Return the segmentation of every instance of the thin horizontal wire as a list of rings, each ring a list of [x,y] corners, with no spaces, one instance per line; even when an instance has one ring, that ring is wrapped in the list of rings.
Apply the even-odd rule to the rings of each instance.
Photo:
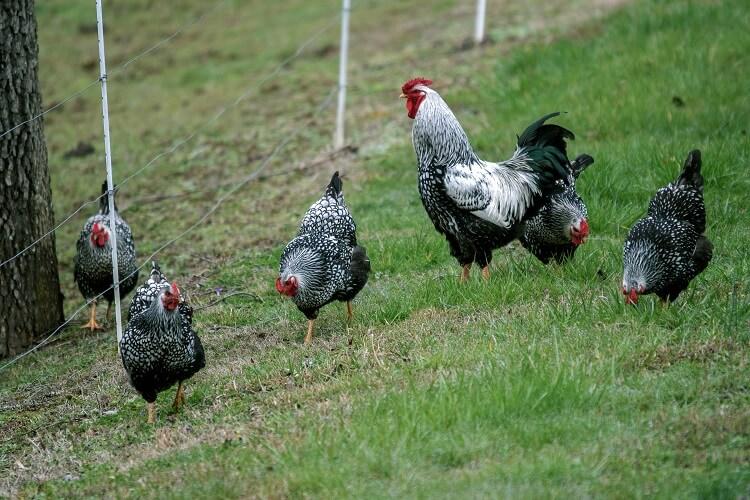
[[[128,205],[121,209],[119,213],[124,213],[134,206],[138,205],[158,203],[164,201],[204,194],[212,193],[228,186],[234,185],[239,179],[231,179],[220,183],[216,183],[205,189],[192,189],[172,194],[147,196],[128,200]],[[323,158],[320,158],[305,164],[293,166],[287,169],[280,170],[267,174],[259,176],[257,180],[267,180],[276,177],[298,172],[303,172],[321,164],[332,160],[349,149],[345,147],[341,149],[332,151]]]
[[[151,262],[154,257],[165,248],[179,240],[201,224],[217,210],[225,200],[258,176],[278,153],[310,123],[306,122],[283,137],[261,163],[256,170],[247,176],[234,187],[218,199],[214,205],[200,218],[183,232],[162,245],[149,255],[139,267],[120,281],[124,281],[134,275]],[[32,348],[17,356],[0,366],[0,372],[47,344],[52,338],[56,334],[71,322],[79,313],[114,287],[114,284],[88,301],[71,314],[69,318],[55,329],[39,343]],[[309,122],[319,115],[331,102],[337,88],[333,86],[327,96],[314,112]]]
[[[25,253],[65,224],[85,207],[100,201],[98,200],[107,194],[106,192],[95,199],[84,203],[57,225],[53,228],[41,236],[29,245],[15,255],[0,263],[0,268],[11,262]]]
[[[156,43],[156,44],[145,50],[123,63],[112,71],[107,74],[108,78],[126,69],[131,64],[152,52],[170,41],[182,32],[191,27],[202,22],[206,18],[218,11],[220,7],[224,7],[228,2],[228,0],[223,0],[218,2],[193,21],[186,24],[177,29],[174,33]]]
[[[16,125],[0,134],[0,140],[4,137],[22,126],[34,121],[61,106],[71,100],[81,95],[95,85],[99,83],[99,78],[91,82],[81,89],[70,95],[58,103],[44,111]]]
[[[333,21],[315,33],[301,44],[294,53],[282,61],[273,71],[263,78],[255,82],[233,101],[222,108],[210,119],[199,126],[189,134],[167,149],[158,154],[142,167],[124,178],[117,184],[121,187],[134,177],[140,174],[161,158],[172,153],[192,139],[209,125],[217,121],[221,116],[247,98],[252,91],[258,88],[275,76],[292,61],[300,56],[309,45],[336,24],[339,16],[335,16]],[[94,199],[85,202],[53,229],[13,256],[0,263],[1,268],[24,254],[45,238],[57,230],[85,207],[99,201],[107,193],[103,193]]]
[[[199,17],[191,22],[182,26],[169,36],[161,40],[154,45],[143,51],[117,67],[106,76],[109,78],[123,71],[130,65],[170,41],[183,31],[201,22],[207,17],[217,11],[219,7],[226,4],[229,0],[222,0],[206,11]],[[65,98],[58,103],[44,111],[16,125],[0,134],[0,139],[4,137],[20,127],[38,119],[84,93],[99,82],[101,78],[98,78],[84,87]]]

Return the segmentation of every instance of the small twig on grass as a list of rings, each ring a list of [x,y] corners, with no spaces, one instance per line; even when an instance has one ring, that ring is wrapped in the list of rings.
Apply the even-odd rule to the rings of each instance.
[[[252,297],[257,301],[263,303],[263,299],[259,296],[249,292],[245,292],[239,291],[237,292],[233,292],[225,295],[220,298],[205,305],[197,307],[192,310],[197,311],[202,310],[213,306],[218,304],[226,299],[231,297],[240,295],[244,295]]]

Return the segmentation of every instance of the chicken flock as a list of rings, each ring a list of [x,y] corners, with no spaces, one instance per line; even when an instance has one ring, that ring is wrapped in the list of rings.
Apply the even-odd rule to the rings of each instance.
[[[408,117],[413,120],[412,139],[417,161],[418,192],[424,207],[436,230],[446,238],[451,254],[460,265],[460,281],[469,279],[472,265],[477,264],[484,279],[489,279],[493,251],[516,240],[543,263],[568,263],[588,237],[590,228],[586,206],[576,190],[577,178],[595,160],[587,154],[568,160],[567,141],[575,139],[572,131],[548,121],[560,115],[553,112],[533,122],[519,135],[514,153],[506,161],[492,162],[479,158],[461,124],[428,79],[414,77],[402,86]],[[626,304],[637,304],[639,296],[654,293],[668,305],[710,264],[713,247],[705,235],[706,223],[700,151],[691,151],[678,178],[653,196],[646,215],[635,223],[624,242],[622,292]],[[304,214],[297,233],[282,252],[275,289],[291,300],[309,321],[304,343],[312,343],[314,322],[323,306],[335,301],[345,302],[349,322],[353,319],[352,301],[367,283],[371,267],[365,248],[358,243],[354,219],[345,202],[341,176],[335,171],[321,198]],[[128,323],[119,345],[122,362],[131,384],[148,404],[148,423],[155,423],[157,394],[177,384],[174,407],[179,408],[185,400],[183,383],[206,365],[204,349],[193,325],[193,312],[176,283],[167,279],[155,261],[147,281],[137,289],[128,311]],[[89,319],[82,328],[101,329],[96,320],[96,300],[103,296],[111,306],[113,298],[110,217],[105,183],[99,213],[88,219],[78,240],[74,276],[81,293],[91,304]],[[139,269],[131,229],[115,210],[120,293],[126,295],[136,287]]]

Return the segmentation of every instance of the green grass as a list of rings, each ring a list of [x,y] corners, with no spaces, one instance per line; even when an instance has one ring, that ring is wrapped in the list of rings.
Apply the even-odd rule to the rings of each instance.
[[[53,344],[2,373],[0,380],[0,488],[23,496],[306,497],[668,497],[733,498],[748,494],[750,483],[750,285],[748,190],[750,95],[747,91],[750,11],[743,1],[665,2],[642,0],[595,18],[596,9],[586,2],[532,9],[489,3],[496,43],[471,51],[458,51],[472,11],[445,1],[420,17],[406,4],[371,4],[353,18],[351,136],[360,151],[337,156],[302,175],[278,177],[248,186],[188,239],[164,251],[161,267],[180,280],[195,305],[208,305],[218,288],[255,294],[235,296],[195,314],[209,365],[188,383],[188,405],[177,415],[167,409],[172,393],[160,396],[158,424],[145,425],[145,404],[127,385],[110,331],[90,336],[70,329]],[[578,188],[588,205],[592,236],[570,265],[545,267],[516,245],[496,251],[490,282],[457,283],[458,267],[427,218],[418,199],[408,120],[396,97],[401,81],[420,73],[433,78],[484,158],[504,158],[512,152],[515,133],[549,110],[569,112],[556,120],[577,132],[570,154],[591,153],[597,162],[580,177]],[[261,76],[325,21],[337,3],[295,2],[281,12],[255,1],[251,7],[231,3],[193,31],[112,89],[119,100],[113,120],[114,153],[125,176],[193,128],[249,83],[248,74]],[[139,205],[137,198],[192,189],[240,176],[316,103],[335,78],[336,59],[325,47],[335,41],[335,29],[285,72],[276,89],[262,90],[191,143],[124,187],[121,200],[144,255],[184,229],[214,202],[213,194]],[[675,178],[689,149],[703,150],[709,236],[715,244],[714,262],[668,310],[650,296],[626,308],[619,293],[622,241],[656,189]],[[343,305],[323,309],[312,347],[303,347],[304,317],[272,288],[280,252],[307,206],[316,198],[335,167],[344,172],[345,193],[374,266],[371,281],[355,302],[355,322],[347,329]],[[51,115],[47,129],[57,215],[76,207],[102,175],[100,158],[64,159],[61,155],[80,139],[99,144],[94,94],[78,112],[88,118],[71,125],[65,114]],[[68,69],[69,50],[92,41],[74,28],[89,14],[84,5],[52,2],[39,8],[43,83],[47,94],[61,96],[85,78]],[[110,49],[123,61],[136,44],[128,32],[141,24],[154,39],[174,30],[153,20],[173,20],[166,5],[148,15],[125,9],[111,26],[127,42]],[[330,139],[332,114],[307,129],[270,170],[320,158]],[[67,274],[81,220],[61,230],[57,240],[63,277]],[[73,284],[64,279],[67,311],[79,304]],[[202,11],[200,2],[188,2],[185,19]],[[447,19],[442,45],[434,23]],[[74,29],[55,46],[50,42],[64,29]],[[174,70],[150,74],[168,60]],[[266,36],[280,37],[268,52]]]

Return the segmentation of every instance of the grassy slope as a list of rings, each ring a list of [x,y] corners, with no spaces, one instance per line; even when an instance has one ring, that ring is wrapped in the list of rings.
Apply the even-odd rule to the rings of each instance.
[[[570,111],[560,121],[579,133],[571,151],[592,153],[597,163],[582,176],[579,188],[589,207],[593,237],[578,253],[574,265],[545,268],[515,246],[496,252],[492,281],[459,285],[445,244],[432,230],[414,190],[414,162],[402,109],[390,108],[383,136],[396,142],[382,153],[373,148],[339,166],[350,175],[344,187],[376,270],[371,283],[355,304],[356,322],[345,331],[343,306],[323,310],[312,349],[301,346],[304,318],[270,288],[282,242],[328,172],[294,185],[307,196],[302,201],[282,192],[283,214],[272,209],[266,245],[244,250],[203,283],[203,287],[243,288],[261,296],[262,303],[236,296],[198,316],[210,365],[189,384],[188,406],[180,416],[167,415],[167,394],[161,397],[161,420],[154,429],[142,425],[144,404],[128,389],[106,336],[69,337],[68,344],[49,349],[11,370],[0,386],[5,401],[59,389],[68,393],[21,412],[0,414],[12,437],[1,445],[8,455],[27,463],[38,459],[55,470],[50,479],[69,471],[79,482],[53,481],[23,487],[26,494],[121,493],[298,496],[572,496],[733,496],[746,493],[750,479],[750,399],[747,382],[749,330],[747,175],[749,99],[743,82],[748,72],[750,13],[742,2],[671,4],[644,1],[555,43],[527,45],[499,58],[497,47],[488,47],[470,64],[491,69],[466,74],[468,85],[443,85],[450,72],[430,74],[459,115],[484,157],[504,157],[512,150],[512,134],[543,113],[558,109]],[[710,236],[716,244],[716,259],[678,303],[665,311],[649,298],[636,308],[624,308],[618,292],[621,244],[629,226],[642,214],[654,189],[675,177],[688,149],[703,149]],[[438,70],[437,62],[422,60],[414,71]],[[194,244],[199,248],[214,235],[209,231]],[[677,108],[671,97],[679,96],[686,105]]]

